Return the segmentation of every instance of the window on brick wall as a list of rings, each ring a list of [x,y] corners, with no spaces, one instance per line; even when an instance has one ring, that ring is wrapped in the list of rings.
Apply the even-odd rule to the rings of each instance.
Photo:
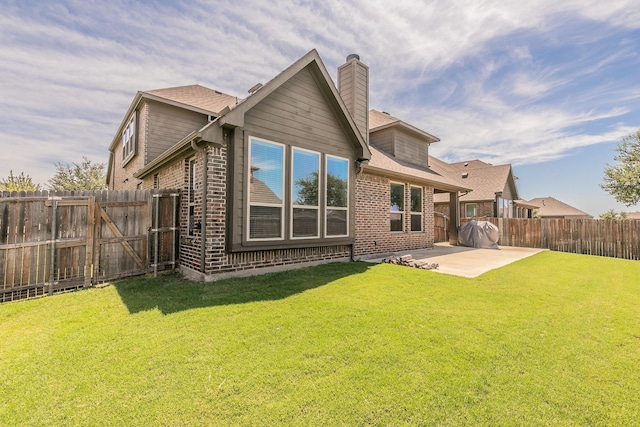
[[[390,232],[400,232],[404,231],[405,194],[405,185],[397,183],[390,183]]]
[[[122,133],[122,148],[123,152],[122,155],[123,161],[122,159],[123,167],[136,153],[137,146],[136,129],[136,113],[134,112],[127,123]]]
[[[422,187],[410,186],[410,230],[413,232],[419,232],[423,231],[423,191]]]
[[[196,163],[195,158],[188,159],[188,192],[187,196],[188,204],[188,235],[193,237],[195,228],[195,199],[196,177]]]
[[[465,204],[465,217],[468,218],[476,218],[477,216],[477,204],[475,203],[469,203]]]

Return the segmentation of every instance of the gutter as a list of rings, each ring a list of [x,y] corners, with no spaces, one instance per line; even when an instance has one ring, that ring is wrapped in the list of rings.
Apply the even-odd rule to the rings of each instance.
[[[200,148],[197,145],[197,138],[193,138],[191,141],[191,146],[194,151],[203,153],[203,174],[202,197],[202,211],[201,230],[200,267],[202,274],[205,274],[206,237],[207,225],[207,203],[208,181],[208,151],[206,147]]]

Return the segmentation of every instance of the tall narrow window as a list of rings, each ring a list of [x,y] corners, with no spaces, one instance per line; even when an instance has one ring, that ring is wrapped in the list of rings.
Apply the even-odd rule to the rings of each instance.
[[[390,183],[390,232],[400,232],[404,231],[404,213],[405,209],[404,204],[405,196],[404,192],[405,188],[404,184]]]
[[[249,175],[248,184],[249,204],[248,227],[250,240],[283,239],[283,206],[284,170],[284,145],[250,137],[249,142]]]
[[[123,164],[127,162],[135,155],[136,149],[136,121],[135,119],[136,115],[134,111],[129,121],[122,132]]]
[[[331,156],[326,156],[326,211],[325,218],[326,226],[325,233],[326,237],[348,236],[348,221],[349,217],[348,213],[349,205],[349,160]]]
[[[410,230],[413,232],[419,232],[423,231],[423,206],[422,187],[417,187],[411,186],[410,191],[411,195],[410,216]]]
[[[291,238],[310,238],[319,236],[319,180],[320,154],[315,152],[294,148],[292,149],[292,189],[291,202],[292,206],[291,223]]]
[[[188,160],[188,227],[188,235],[193,237],[195,226],[195,196],[196,178],[195,180],[196,172],[196,165],[195,158],[193,158]]]

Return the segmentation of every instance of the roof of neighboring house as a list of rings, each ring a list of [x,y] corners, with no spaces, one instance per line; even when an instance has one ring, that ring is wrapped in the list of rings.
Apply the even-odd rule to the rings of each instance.
[[[426,139],[426,142],[431,143],[440,141],[438,138],[428,133],[385,112],[381,112],[374,109],[369,110],[369,133],[392,127],[399,127],[405,131]]]
[[[226,107],[231,108],[242,100],[235,97],[197,84],[191,85],[151,90],[143,92],[145,94],[154,95],[161,98],[212,112],[218,114]]]
[[[503,192],[513,179],[512,169],[510,164],[494,166],[479,160],[474,160],[466,162],[460,162],[448,164],[436,158],[429,156],[429,164],[433,170],[444,175],[458,178],[463,182],[465,186],[472,189],[472,191],[459,197],[461,201],[474,201],[495,200],[496,194]],[[449,200],[447,195],[434,195],[434,202],[446,202]],[[512,194],[517,200],[517,190],[514,185],[512,189]]]
[[[441,174],[428,167],[421,167],[417,165],[400,160],[385,152],[371,145],[370,149],[372,155],[368,165],[363,165],[363,169],[382,175],[387,175],[406,178],[414,182],[421,181],[439,190],[446,191],[467,191],[470,189],[462,181],[453,177]]]
[[[541,198],[535,198],[530,200],[529,203],[539,205],[538,212],[542,217],[574,217],[578,216],[591,218],[592,216],[587,213],[560,201],[552,197],[543,197]]]
[[[629,219],[635,219],[640,220],[640,212],[627,212],[626,214],[626,218]]]

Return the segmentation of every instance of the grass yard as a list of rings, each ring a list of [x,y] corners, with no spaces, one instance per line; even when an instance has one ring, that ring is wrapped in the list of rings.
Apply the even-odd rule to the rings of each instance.
[[[234,425],[535,425],[640,425],[640,262],[558,253],[544,252],[472,280],[397,266],[360,263],[334,264],[283,273],[206,284],[185,282],[172,276],[126,280],[107,287],[0,306],[0,426],[126,425],[131,426]]]

